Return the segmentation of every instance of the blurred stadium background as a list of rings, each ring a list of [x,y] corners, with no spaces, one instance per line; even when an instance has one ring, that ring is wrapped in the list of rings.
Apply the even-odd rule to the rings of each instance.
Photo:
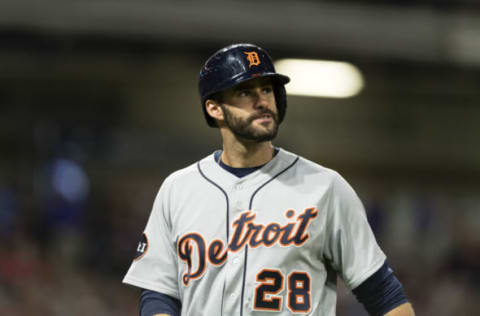
[[[214,151],[221,145],[218,133],[205,125],[197,94],[197,75],[204,60],[220,47],[236,42],[253,42],[268,49],[275,59],[290,57],[347,61],[359,67],[367,85],[356,97],[341,99],[290,96],[287,117],[276,144],[340,172],[354,186],[364,203],[375,234],[406,289],[418,315],[478,315],[480,283],[480,4],[473,0],[450,0],[266,1],[66,0],[1,0],[0,13],[0,315],[12,316],[23,315],[137,315],[138,291],[121,284],[150,211],[155,193],[166,175]],[[362,308],[343,286],[339,289],[338,316],[366,315]]]

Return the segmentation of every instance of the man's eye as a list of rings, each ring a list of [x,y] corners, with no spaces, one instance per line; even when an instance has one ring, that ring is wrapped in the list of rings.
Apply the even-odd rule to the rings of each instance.
[[[246,90],[241,90],[243,91],[239,91],[238,95],[241,97],[244,97],[250,95],[250,91]]]
[[[264,87],[263,90],[264,93],[271,93],[273,90],[274,89],[270,86],[266,87]]]

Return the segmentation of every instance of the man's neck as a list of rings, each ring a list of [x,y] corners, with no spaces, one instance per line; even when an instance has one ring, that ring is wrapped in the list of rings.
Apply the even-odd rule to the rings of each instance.
[[[270,141],[258,143],[251,141],[226,141],[224,138],[223,147],[223,152],[221,158],[226,165],[236,168],[241,168],[254,167],[266,164],[274,157],[274,149],[272,144]]]

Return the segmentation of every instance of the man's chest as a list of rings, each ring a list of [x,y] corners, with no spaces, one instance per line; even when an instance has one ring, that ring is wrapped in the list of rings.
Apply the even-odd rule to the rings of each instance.
[[[253,248],[264,246],[270,247],[277,244],[281,246],[298,246],[303,243],[310,237],[306,236],[321,227],[329,205],[329,192],[328,187],[318,187],[313,190],[304,186],[289,186],[273,183],[267,188],[257,187],[244,184],[233,184],[229,187],[220,189],[213,187],[204,188],[200,190],[184,191],[178,201],[173,202],[171,211],[173,236],[178,240],[183,236],[193,233],[200,234],[207,244],[211,241],[217,239],[221,240],[229,246],[231,251],[237,250],[242,246],[247,245]]]

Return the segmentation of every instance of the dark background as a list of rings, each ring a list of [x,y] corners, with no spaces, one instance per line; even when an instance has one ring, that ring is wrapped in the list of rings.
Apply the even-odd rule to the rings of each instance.
[[[374,232],[419,315],[475,315],[479,310],[480,230],[480,14],[478,1],[380,1],[271,1],[194,1],[140,0],[63,1],[3,0],[0,4],[0,315],[137,315],[138,291],[120,283],[131,262],[158,188],[168,174],[207,155],[222,145],[217,130],[206,127],[197,94],[198,73],[205,59],[219,48],[235,42],[253,42],[267,49],[275,59],[290,57],[347,61],[358,66],[367,84],[360,95],[347,99],[312,98],[289,96],[287,116],[275,144],[340,172],[350,182],[364,202]],[[339,289],[338,316],[366,315],[343,285]]]

